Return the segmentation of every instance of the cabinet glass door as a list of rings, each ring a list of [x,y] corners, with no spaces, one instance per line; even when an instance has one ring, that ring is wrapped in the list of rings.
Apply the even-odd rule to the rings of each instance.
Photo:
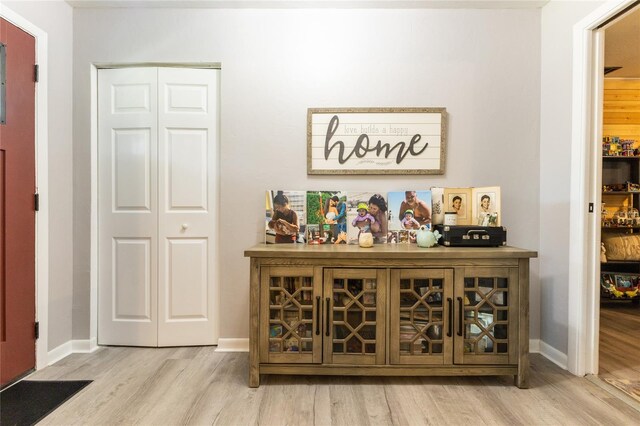
[[[261,350],[261,362],[280,363],[321,363],[321,334],[319,313],[321,308],[322,273],[320,268],[264,267],[261,273],[262,278],[261,287],[261,324],[260,328]]]
[[[385,334],[386,270],[358,269],[325,269],[324,282],[324,337],[324,363],[337,364],[385,364],[385,349],[384,338]]]
[[[395,364],[452,364],[453,310],[453,269],[396,269],[391,271],[390,296],[390,363]]]
[[[518,313],[518,293],[517,268],[461,268],[465,272],[456,275],[455,303],[456,307],[455,363],[478,364],[516,364],[518,343],[517,329]]]

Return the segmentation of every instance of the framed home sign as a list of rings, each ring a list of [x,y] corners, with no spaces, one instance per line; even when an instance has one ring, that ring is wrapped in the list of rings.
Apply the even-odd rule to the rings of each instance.
[[[346,174],[444,174],[445,166],[447,122],[447,113],[445,108],[309,108],[307,120],[307,171],[309,175]]]

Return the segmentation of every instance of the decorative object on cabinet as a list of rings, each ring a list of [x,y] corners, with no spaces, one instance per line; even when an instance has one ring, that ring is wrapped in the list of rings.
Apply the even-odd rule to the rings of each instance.
[[[306,236],[306,192],[302,191],[291,191],[275,190],[273,191],[266,191],[266,197],[265,204],[266,208],[265,221],[265,243],[304,243]]]
[[[505,227],[462,226],[438,225],[434,227],[441,233],[443,237],[439,242],[441,245],[453,247],[486,247],[505,246],[507,243],[507,232]]]
[[[496,186],[497,187],[486,187],[472,188],[472,215],[473,219],[472,224],[480,226],[499,226],[500,222],[500,214],[501,204],[500,187]]]
[[[347,198],[346,193],[339,191],[307,191],[306,196],[307,228],[307,242],[312,245],[323,244],[335,244],[346,243],[347,221]]]
[[[431,187],[432,201],[432,225],[442,224],[444,220],[445,210],[446,212],[444,201],[444,187]]]
[[[410,190],[406,191],[394,191],[387,194],[389,217],[388,228],[393,231],[417,229],[423,226],[431,229],[432,219],[432,194],[430,190]]]
[[[374,244],[387,243],[388,221],[388,209],[385,195],[379,193],[369,192],[347,192],[347,238],[348,244],[359,244],[359,237],[362,230],[368,229],[372,236]]]
[[[423,224],[417,232],[416,242],[418,247],[430,248],[435,246],[438,244],[438,240],[442,237],[438,230],[432,231]]]
[[[472,224],[472,188],[444,188],[444,198],[445,208],[447,212],[456,212],[456,219],[457,225],[468,225]]]
[[[368,248],[373,247],[374,243],[373,236],[369,229],[363,230],[358,237],[358,245],[363,248]]]
[[[250,386],[258,387],[261,374],[310,374],[407,376],[430,375],[513,375],[517,386],[528,387],[528,330],[529,258],[537,256],[535,252],[510,247],[490,248],[454,248],[436,247],[426,251],[412,245],[377,245],[367,251],[352,245],[297,246],[260,244],[245,251],[245,256],[251,258],[250,285]]]

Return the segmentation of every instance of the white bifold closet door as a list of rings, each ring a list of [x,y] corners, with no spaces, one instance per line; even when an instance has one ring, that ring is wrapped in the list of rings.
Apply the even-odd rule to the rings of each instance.
[[[123,68],[98,71],[98,278],[99,296],[98,343],[105,345],[166,346],[216,344],[215,241],[214,237],[217,163],[217,91],[219,74],[218,70],[175,68]]]

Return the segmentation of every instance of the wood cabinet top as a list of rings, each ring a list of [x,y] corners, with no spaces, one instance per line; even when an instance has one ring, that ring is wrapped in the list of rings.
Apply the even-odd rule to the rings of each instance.
[[[318,245],[296,244],[266,244],[262,243],[252,247],[244,251],[244,257],[265,258],[273,257],[302,258],[313,258],[374,259],[378,258],[391,259],[437,259],[460,258],[472,259],[511,258],[532,258],[537,257],[537,252],[508,246],[498,247],[448,247],[440,246],[429,248],[421,248],[414,244],[380,244],[370,248],[362,248],[357,245],[334,244]]]

